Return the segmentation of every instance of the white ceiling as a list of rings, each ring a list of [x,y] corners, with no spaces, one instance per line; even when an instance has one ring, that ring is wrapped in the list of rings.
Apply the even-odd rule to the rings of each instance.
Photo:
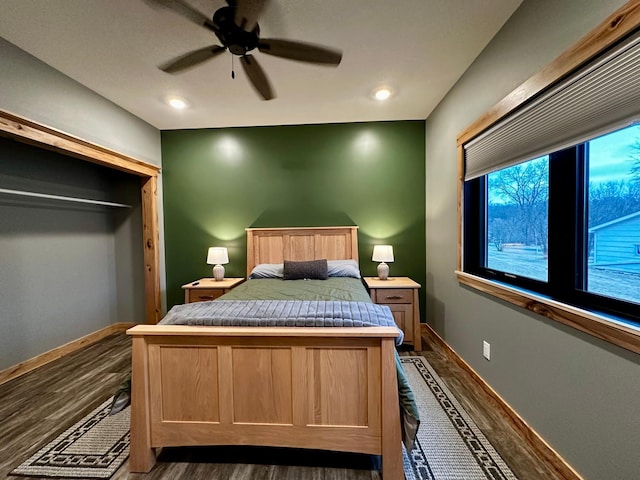
[[[193,49],[219,43],[213,34],[169,10],[153,8],[144,0],[0,0],[0,36],[161,130],[194,128],[425,119],[523,0],[271,0],[259,21],[262,38],[282,38],[319,44],[343,50],[343,61],[337,68],[302,63],[253,52],[270,79],[276,94],[275,100],[263,101],[255,94],[235,56],[235,80],[231,79],[231,54],[227,52],[193,69],[172,76],[157,68],[170,59]],[[222,0],[188,0],[191,5],[208,16],[226,3]],[[394,97],[382,103],[371,99],[371,90],[385,84],[394,90]],[[168,95],[180,95],[189,101],[190,108],[177,112],[165,104]]]

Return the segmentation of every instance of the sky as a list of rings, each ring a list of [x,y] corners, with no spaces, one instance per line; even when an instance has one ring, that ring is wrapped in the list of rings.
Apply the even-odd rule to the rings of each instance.
[[[629,147],[635,143],[636,141],[640,143],[640,123],[630,127],[598,138],[590,141],[590,175],[589,180],[596,183],[610,181],[629,180],[629,171],[634,162],[630,157],[633,151]],[[638,154],[640,160],[640,151]]]

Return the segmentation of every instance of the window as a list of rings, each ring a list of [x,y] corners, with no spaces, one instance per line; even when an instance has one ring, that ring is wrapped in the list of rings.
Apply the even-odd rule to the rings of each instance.
[[[485,267],[510,274],[544,281],[548,280],[548,178],[549,156],[544,157],[500,170],[487,175],[487,201],[486,258]]]
[[[606,18],[593,30],[505,97],[457,135],[459,212],[457,279],[462,284],[640,354],[640,202],[640,88],[640,6],[626,4]]]
[[[637,254],[640,237],[640,125],[634,125],[538,158],[503,168],[465,182],[465,260],[464,271],[533,291],[568,304],[621,317],[640,325],[640,259]]]
[[[593,293],[640,304],[640,258],[638,258],[638,241],[640,241],[640,125],[609,134],[588,142],[588,246],[586,253],[587,269],[586,290]]]

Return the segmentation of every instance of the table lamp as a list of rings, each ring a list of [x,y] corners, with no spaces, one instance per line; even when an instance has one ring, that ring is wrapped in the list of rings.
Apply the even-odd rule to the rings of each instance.
[[[390,245],[375,245],[373,251],[372,261],[382,262],[377,267],[378,278],[381,280],[387,280],[389,273],[389,266],[384,262],[393,262],[394,260],[393,247]]]
[[[228,252],[226,247],[210,247],[208,250],[207,263],[213,265],[213,276],[216,281],[222,281],[224,278],[225,269],[223,265],[229,263]]]

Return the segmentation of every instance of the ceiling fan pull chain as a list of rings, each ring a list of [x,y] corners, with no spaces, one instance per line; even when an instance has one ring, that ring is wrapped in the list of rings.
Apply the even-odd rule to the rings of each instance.
[[[235,79],[234,64],[234,57],[235,56],[231,55],[231,78],[234,79]]]

